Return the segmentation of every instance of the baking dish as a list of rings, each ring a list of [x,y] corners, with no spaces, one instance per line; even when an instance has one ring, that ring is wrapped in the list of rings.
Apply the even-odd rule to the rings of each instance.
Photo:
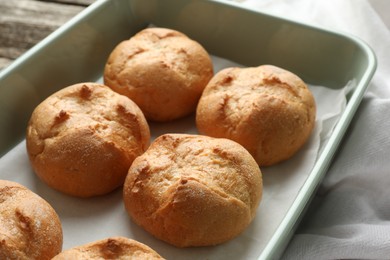
[[[282,220],[263,248],[259,249],[258,259],[278,258],[285,248],[316,189],[324,175],[375,71],[376,61],[373,51],[363,42],[355,37],[325,30],[245,8],[238,4],[230,1],[156,0],[98,0],[93,4],[31,49],[0,73],[0,155],[4,155],[23,140],[27,122],[35,106],[50,94],[65,86],[78,82],[98,81],[101,76],[104,64],[111,50],[122,40],[127,39],[140,30],[152,24],[179,30],[201,43],[211,54],[231,60],[245,66],[255,66],[261,64],[271,64],[285,68],[297,74],[309,84],[324,86],[330,89],[339,89],[348,85],[349,91],[346,97],[347,103],[328,139],[322,144],[314,165]]]

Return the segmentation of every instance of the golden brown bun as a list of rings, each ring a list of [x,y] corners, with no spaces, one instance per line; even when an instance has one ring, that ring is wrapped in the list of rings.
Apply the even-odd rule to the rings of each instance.
[[[177,134],[166,134],[156,139],[145,153],[136,159],[130,168],[124,186],[124,202],[127,211],[134,221],[156,237],[178,247],[205,246],[218,244],[234,238],[246,228],[254,217],[262,195],[262,179],[260,170],[257,164],[250,154],[239,144],[227,139],[220,139],[197,135]]]
[[[110,259],[163,259],[159,254],[149,247],[141,243],[134,240],[123,237],[112,237],[110,238],[104,239],[66,250],[54,257],[53,260],[60,260],[83,259],[97,260]]]
[[[271,65],[264,65],[259,67],[249,68],[231,68],[225,69],[216,74],[206,87],[198,104],[196,116],[196,122],[199,132],[208,136],[228,138],[241,144],[251,153],[260,166],[269,166],[289,158],[299,150],[309,137],[315,124],[316,108],[315,101],[312,94],[304,82],[297,76],[290,72]]]
[[[127,96],[137,103],[148,119],[155,121],[169,121],[189,114],[194,111],[200,96],[204,88],[213,75],[213,69],[211,60],[208,54],[200,44],[192,40],[185,35],[177,31],[163,28],[149,28],[143,30],[128,40],[122,42],[113,50],[106,64],[104,75],[104,83],[119,93]]]
[[[63,239],[63,235],[60,220],[54,209],[42,198],[27,188],[17,183],[0,179],[0,259],[7,259],[12,260],[31,259],[42,260],[49,259],[61,252]]]
[[[53,94],[36,107],[32,115],[28,126],[26,139],[28,152],[32,167],[38,176],[51,187],[68,194],[81,197],[88,197],[107,193],[122,185],[126,176],[128,169],[135,158],[146,150],[149,144],[150,134],[148,125],[141,111],[136,104],[126,97],[118,94],[105,86],[93,83],[80,83],[65,88]]]

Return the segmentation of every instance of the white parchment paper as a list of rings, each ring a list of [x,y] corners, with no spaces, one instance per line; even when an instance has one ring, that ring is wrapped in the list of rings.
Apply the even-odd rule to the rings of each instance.
[[[64,234],[64,240],[63,249],[65,249],[112,236],[124,236],[132,238],[146,244],[151,247],[164,257],[170,259],[254,259],[258,257],[285,215],[307,177],[310,173],[321,147],[331,132],[346,104],[346,94],[348,90],[348,85],[336,90],[329,89],[324,86],[309,86],[317,102],[317,115],[316,126],[307,144],[291,159],[278,165],[261,169],[263,173],[264,187],[263,199],[258,209],[256,217],[249,227],[238,237],[224,244],[212,247],[190,248],[180,249],[158,240],[136,225],[128,216],[123,205],[121,188],[108,195],[89,199],[80,199],[62,194],[50,188],[36,177],[29,164],[24,141],[18,145],[0,159],[0,178],[15,181],[24,185],[48,201],[56,211],[61,218]],[[154,138],[164,133],[197,133],[193,115],[171,123],[154,123],[150,124],[152,136]],[[215,71],[228,67],[240,65],[217,57],[213,57]]]

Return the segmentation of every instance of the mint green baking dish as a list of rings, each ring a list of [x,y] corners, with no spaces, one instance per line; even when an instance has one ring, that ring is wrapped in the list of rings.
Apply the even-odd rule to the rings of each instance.
[[[0,155],[3,155],[23,139],[27,122],[35,106],[50,94],[65,86],[78,82],[95,81],[100,77],[108,55],[118,42],[129,37],[150,24],[179,30],[201,43],[210,53],[226,58],[247,66],[256,66],[260,64],[271,64],[285,68],[297,74],[308,83],[336,89],[351,83],[352,90],[347,97],[347,105],[327,143],[321,147],[321,152],[308,178],[303,185],[293,204],[265,247],[259,251],[258,259],[271,259],[278,258],[289,241],[312,196],[323,177],[376,69],[376,59],[372,50],[362,41],[354,37],[324,30],[244,8],[233,2],[222,1],[166,0],[98,0],[70,21],[35,46],[0,73]]]

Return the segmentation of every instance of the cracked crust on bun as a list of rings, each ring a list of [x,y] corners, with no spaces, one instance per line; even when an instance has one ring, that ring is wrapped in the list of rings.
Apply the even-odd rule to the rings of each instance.
[[[135,222],[156,237],[178,247],[210,246],[222,243],[234,238],[247,228],[255,216],[262,194],[262,177],[261,172],[257,164],[250,154],[239,144],[230,140],[197,135],[179,134],[166,134],[157,138],[146,152],[135,160],[130,169],[124,185],[124,201],[127,212]]]
[[[290,158],[303,146],[308,139],[315,125],[316,107],[314,98],[307,86],[298,76],[286,70],[270,65],[264,65],[259,67],[245,68],[227,68],[216,74],[206,87],[197,106],[196,123],[199,133],[210,136],[228,138],[241,144],[251,153],[260,166],[270,166]]]
[[[135,259],[156,260],[160,260],[165,259],[159,255],[159,254],[149,247],[137,241],[128,238],[122,237],[112,237],[96,241],[69,249],[64,251],[53,258],[52,260],[86,259],[94,260],[111,259]]]
[[[181,32],[164,28],[148,28],[141,31],[128,40],[122,42],[114,48],[107,61],[104,72],[104,83],[115,91],[132,99],[141,109],[148,120],[164,122],[186,116],[195,111],[197,103],[204,88],[213,75],[213,67],[211,59],[206,50],[197,42],[189,38]]]
[[[127,97],[120,95],[104,85],[93,83],[80,83],[65,88],[55,93],[39,104],[33,112],[28,125],[26,139],[27,149],[31,164],[36,174],[51,187],[67,194],[80,197],[88,197],[100,195],[110,192],[123,184],[128,170],[134,159],[145,151],[149,145],[150,133],[147,122],[138,106]]]
[[[38,259],[47,260],[58,254],[62,250],[63,236],[60,219],[54,209],[42,198],[24,186],[11,181],[0,180],[0,259],[8,259],[12,260],[27,259]]]

